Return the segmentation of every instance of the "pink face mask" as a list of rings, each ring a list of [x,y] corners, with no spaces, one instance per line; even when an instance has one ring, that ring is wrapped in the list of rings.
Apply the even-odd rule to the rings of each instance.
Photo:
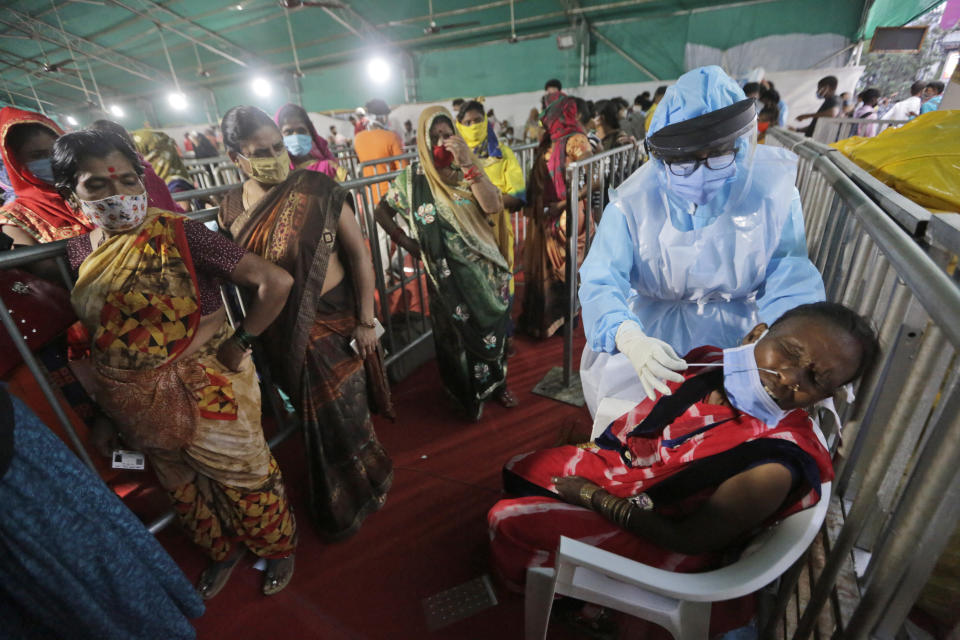
[[[136,195],[114,195],[97,201],[79,201],[81,210],[95,225],[112,232],[122,232],[136,228],[144,221],[147,211],[147,195],[145,191]]]

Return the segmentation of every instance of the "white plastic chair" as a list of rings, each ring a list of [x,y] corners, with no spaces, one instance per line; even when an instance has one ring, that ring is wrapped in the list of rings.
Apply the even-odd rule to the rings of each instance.
[[[736,598],[757,591],[775,580],[800,558],[814,539],[825,518],[830,501],[831,487],[830,482],[821,484],[821,499],[815,506],[795,514],[759,534],[737,562],[713,571],[683,574],[658,569],[566,537],[561,537],[554,568],[534,567],[527,570],[525,613],[525,640],[545,639],[554,595],[565,595],[620,611],[665,627],[677,640],[708,640],[711,603]],[[614,419],[631,407],[632,403],[605,398],[599,405],[593,431],[595,438]],[[815,428],[822,441],[824,436]]]

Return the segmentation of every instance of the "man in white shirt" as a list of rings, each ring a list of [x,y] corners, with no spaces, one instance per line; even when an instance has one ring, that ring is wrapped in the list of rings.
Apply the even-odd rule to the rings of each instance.
[[[895,104],[884,116],[884,120],[909,120],[915,117],[920,113],[922,101],[920,97],[927,83],[920,81],[912,83],[910,91],[911,96]]]

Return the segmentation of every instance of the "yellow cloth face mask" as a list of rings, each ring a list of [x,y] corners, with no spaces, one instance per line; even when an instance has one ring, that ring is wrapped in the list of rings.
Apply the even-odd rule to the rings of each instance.
[[[284,182],[289,175],[290,171],[290,160],[288,152],[285,149],[281,154],[275,157],[264,158],[240,156],[247,160],[250,166],[250,177],[258,182],[265,184],[278,184]]]
[[[487,139],[488,123],[486,115],[482,121],[471,125],[464,125],[457,121],[457,128],[460,134],[471,149],[475,149]]]

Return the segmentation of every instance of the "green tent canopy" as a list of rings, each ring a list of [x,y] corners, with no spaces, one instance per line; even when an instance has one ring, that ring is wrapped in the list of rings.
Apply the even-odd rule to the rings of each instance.
[[[861,38],[868,38],[877,26],[901,25],[938,4],[939,0],[597,0],[446,0],[434,2],[431,15],[428,0],[343,0],[309,3],[285,0],[119,0],[103,3],[49,0],[7,0],[0,15],[0,101],[57,115],[72,114],[82,120],[116,105],[124,110],[126,121],[159,125],[213,120],[226,106],[251,101],[269,110],[292,99],[319,111],[350,108],[378,96],[392,103],[446,99],[458,95],[486,95],[538,90],[546,78],[559,77],[566,87],[673,79],[698,64],[719,63],[738,74],[747,63],[773,70],[809,68]],[[368,77],[366,66],[372,56],[382,56],[395,70],[381,85]],[[269,81],[272,94],[253,96],[249,83],[259,76]],[[167,103],[167,95],[178,90],[187,97],[188,108],[179,112]]]

